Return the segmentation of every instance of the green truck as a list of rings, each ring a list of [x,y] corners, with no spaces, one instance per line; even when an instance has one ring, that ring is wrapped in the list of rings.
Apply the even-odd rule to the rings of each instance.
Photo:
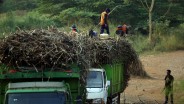
[[[90,68],[86,80],[86,85],[82,84],[80,74],[81,76],[80,67],[74,65],[70,67],[70,69],[55,70],[53,71],[47,70],[41,71],[37,71],[31,68],[25,67],[18,69],[7,69],[7,67],[1,67],[0,72],[1,70],[0,77],[0,104],[83,104],[87,102],[90,103],[95,103],[116,104],[120,104],[120,95],[124,90],[126,85],[124,85],[125,81],[123,75],[124,77],[124,68],[122,64],[107,64],[99,68]]]
[[[0,40],[0,104],[82,104],[86,103],[109,104],[120,104],[120,96],[127,86],[127,84],[129,77],[128,69],[133,67],[137,67],[137,57],[136,53],[131,46],[126,40],[122,39],[118,39],[111,37],[104,39],[96,38],[92,39],[88,37],[88,35],[81,33],[77,34],[77,37],[74,36],[58,29],[50,29],[46,30],[42,29],[35,29],[37,30],[25,31],[18,31],[1,39]]]
[[[108,64],[104,65],[100,68],[92,68],[88,70],[90,70],[87,79],[87,83],[86,87],[87,91],[87,96],[86,98],[88,102],[101,104],[105,103],[110,104],[120,104],[120,95],[124,90],[126,86],[126,81],[124,76],[126,76],[125,73],[123,64],[119,64],[115,63],[117,64]]]
[[[48,70],[40,71],[38,72],[31,68],[25,67],[23,67],[19,69],[10,69],[6,67],[1,67],[0,71],[0,104],[80,104],[84,103],[85,99],[83,99],[86,95],[85,90],[85,86],[81,84],[80,75],[80,68],[76,66],[72,66],[71,69],[67,69],[55,70],[54,71]]]

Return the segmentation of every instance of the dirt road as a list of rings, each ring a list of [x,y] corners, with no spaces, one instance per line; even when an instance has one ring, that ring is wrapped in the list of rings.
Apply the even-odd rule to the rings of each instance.
[[[124,93],[121,94],[121,102],[122,104],[124,103],[129,104],[133,103],[140,104],[138,103],[147,104],[163,104],[164,102],[164,93],[162,92],[164,85],[164,78],[166,74],[166,70],[169,69],[173,72],[170,73],[174,76],[175,80],[175,82],[178,80],[184,80],[184,51],[175,51],[177,52],[159,53],[161,54],[151,55],[146,55],[140,56],[140,58],[144,66],[145,70],[151,77],[152,78],[148,79],[137,77],[130,78],[129,85],[124,92]],[[176,96],[174,96],[174,99],[177,100]]]

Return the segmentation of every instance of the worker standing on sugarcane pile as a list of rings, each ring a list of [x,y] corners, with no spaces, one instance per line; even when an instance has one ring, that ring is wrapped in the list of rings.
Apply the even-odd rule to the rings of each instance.
[[[167,75],[165,77],[165,88],[164,86],[165,94],[165,103],[163,104],[167,104],[168,102],[169,94],[170,96],[170,98],[171,104],[173,104],[173,84],[174,78],[171,74],[171,70],[167,70]]]
[[[103,34],[104,32],[104,28],[106,30],[108,35],[110,35],[108,23],[108,16],[110,11],[109,7],[108,9],[107,7],[105,11],[101,13],[100,23],[99,23],[101,26],[100,34]]]
[[[122,30],[124,34],[128,34],[128,29],[126,24],[123,24],[122,29]]]
[[[78,30],[75,24],[73,24],[71,28],[71,35],[75,37],[76,37],[76,36],[78,32]]]
[[[126,36],[124,35],[128,34],[128,29],[126,24],[122,24],[124,25],[118,25],[116,32],[117,35],[122,36]]]
[[[77,28],[75,24],[73,24],[71,28],[72,30],[72,32],[78,32]]]

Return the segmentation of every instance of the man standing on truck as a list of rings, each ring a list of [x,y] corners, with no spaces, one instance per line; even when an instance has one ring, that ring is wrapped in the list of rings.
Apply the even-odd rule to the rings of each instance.
[[[105,11],[101,13],[100,23],[99,23],[101,26],[100,34],[103,34],[104,32],[104,28],[106,30],[108,35],[110,34],[109,30],[108,21],[108,15],[110,11],[109,7],[108,9],[107,7]]]
[[[171,74],[171,70],[167,70],[167,75],[165,77],[165,88],[164,86],[165,92],[165,103],[163,104],[167,104],[168,102],[168,98],[170,94],[170,96],[171,104],[173,104],[173,84],[174,78]]]
[[[122,28],[123,34],[128,34],[128,32],[127,25],[125,24],[123,24]]]
[[[124,35],[128,34],[128,28],[126,24],[122,24],[124,25],[118,25],[116,32],[117,35],[122,36],[126,36]]]
[[[71,28],[71,33],[70,33],[73,37],[77,37],[76,36],[78,32],[78,30],[75,24],[73,24]]]
[[[73,24],[71,28],[71,31],[74,32],[78,32],[78,30],[75,24]]]

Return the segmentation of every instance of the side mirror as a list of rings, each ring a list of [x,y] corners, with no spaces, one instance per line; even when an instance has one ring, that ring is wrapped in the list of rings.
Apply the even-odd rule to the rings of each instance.
[[[110,85],[110,81],[108,79],[107,81],[107,87],[111,86]]]

